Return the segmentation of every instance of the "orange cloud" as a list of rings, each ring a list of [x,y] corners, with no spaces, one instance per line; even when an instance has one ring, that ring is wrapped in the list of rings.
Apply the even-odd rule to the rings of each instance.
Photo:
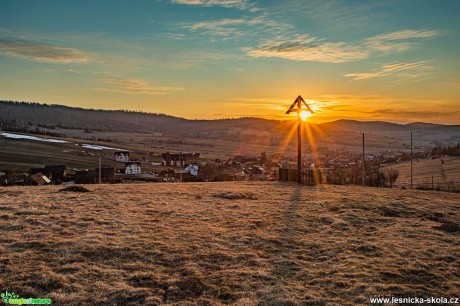
[[[427,65],[427,61],[417,61],[419,62],[394,63],[383,65],[380,69],[376,69],[370,72],[360,73],[350,73],[345,75],[346,77],[350,77],[356,80],[361,80],[382,77],[392,75],[402,78],[418,78],[429,74],[430,73],[425,71],[433,69],[435,67]]]

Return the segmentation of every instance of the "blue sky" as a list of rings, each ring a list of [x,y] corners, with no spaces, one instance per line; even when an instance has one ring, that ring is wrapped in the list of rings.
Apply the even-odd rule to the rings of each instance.
[[[105,109],[128,109],[169,114],[189,118],[220,118],[254,116],[285,120],[284,111],[299,93],[309,101],[316,113],[309,120],[321,122],[339,119],[380,120],[399,122],[423,121],[445,123],[460,123],[460,40],[460,1],[341,1],[337,0],[325,1],[168,0],[160,1],[46,1],[0,0],[0,99],[32,101]]]

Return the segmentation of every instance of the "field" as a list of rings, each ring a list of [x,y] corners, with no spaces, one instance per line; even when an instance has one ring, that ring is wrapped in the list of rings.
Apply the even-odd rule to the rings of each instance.
[[[330,186],[309,187],[274,183],[239,183],[142,184],[128,185],[90,185],[88,193],[58,192],[59,186],[33,187],[14,187],[0,189],[0,288],[27,297],[51,298],[54,305],[155,305],[159,304],[198,305],[369,305],[368,295],[457,297],[460,290],[460,200],[457,194],[409,190]]]
[[[415,187],[422,184],[430,187],[432,182],[435,188],[438,184],[443,185],[453,181],[457,184],[460,184],[460,157],[448,156],[434,159],[416,159],[413,163],[413,181]],[[407,186],[410,182],[410,161],[387,167],[390,168],[398,169],[399,174],[395,184],[399,185],[403,185]]]

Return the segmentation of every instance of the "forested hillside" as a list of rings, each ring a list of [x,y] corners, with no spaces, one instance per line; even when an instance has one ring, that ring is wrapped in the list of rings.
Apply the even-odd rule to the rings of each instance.
[[[127,132],[160,132],[184,136],[228,139],[237,134],[244,137],[241,131],[245,130],[258,131],[267,134],[275,139],[279,131],[283,134],[292,128],[296,122],[293,120],[279,121],[256,118],[249,118],[206,120],[190,120],[164,114],[139,112],[124,110],[107,110],[87,109],[57,105],[52,105],[26,102],[0,101],[0,127],[4,130],[22,131],[36,126],[40,127],[102,131]],[[352,120],[340,120],[321,124],[309,124],[320,129],[313,128],[312,132],[320,130],[324,132],[341,131],[357,132],[388,131],[412,131],[418,129],[430,130],[460,128],[460,126],[423,123],[400,124],[376,121],[363,122]]]
[[[38,126],[57,127],[67,129],[75,129],[105,131],[132,132],[169,132],[182,135],[192,135],[196,136],[200,133],[207,133],[223,131],[233,128],[250,128],[258,130],[274,129],[280,122],[262,119],[250,118],[211,120],[189,120],[163,114],[139,112],[119,110],[103,110],[87,109],[57,105],[51,105],[35,103],[4,101],[0,101],[0,126],[4,129],[26,128],[28,126]]]

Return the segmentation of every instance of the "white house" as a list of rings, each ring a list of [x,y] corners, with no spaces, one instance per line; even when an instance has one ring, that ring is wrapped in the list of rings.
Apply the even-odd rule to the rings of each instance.
[[[114,153],[115,157],[115,161],[120,162],[129,162],[129,151],[118,151]]]
[[[141,163],[139,162],[129,162],[125,163],[125,174],[141,174]]]
[[[187,166],[184,170],[188,173],[193,176],[197,176],[198,174],[198,165],[191,165]]]

